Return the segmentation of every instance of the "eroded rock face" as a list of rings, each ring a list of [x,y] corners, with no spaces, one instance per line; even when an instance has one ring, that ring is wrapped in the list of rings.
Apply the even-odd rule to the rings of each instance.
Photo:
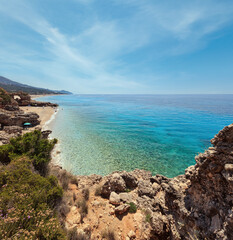
[[[19,111],[11,112],[5,110],[1,110],[0,113],[0,124],[4,126],[17,126],[22,127],[24,122],[29,122],[34,126],[38,125],[40,123],[39,119],[39,115],[35,113],[24,113],[23,111]]]
[[[233,123],[219,132],[210,142],[214,145],[205,152],[196,157],[196,161],[197,163],[189,176],[191,182],[186,194],[185,200],[186,206],[192,214],[195,211],[196,218],[193,219],[193,224],[204,234],[210,239],[231,239],[233,232],[228,230],[233,228],[232,221],[229,221],[229,215],[232,213],[233,199],[233,129]]]
[[[124,180],[120,175],[119,173],[114,173],[114,174],[107,176],[104,182],[103,183],[101,191],[101,196],[108,198],[110,196],[111,192],[117,192],[115,193],[124,192],[126,189],[126,184]]]
[[[233,136],[233,124],[226,127],[215,136],[211,141],[213,146],[203,153],[196,156],[196,165],[190,167],[186,169],[185,174],[170,179],[161,175],[152,176],[150,172],[137,169],[129,173],[125,172],[116,172],[103,177],[97,176],[76,176],[79,181],[78,187],[80,191],[87,186],[94,189],[101,187],[101,196],[95,196],[94,201],[88,203],[92,208],[99,209],[104,206],[101,210],[101,221],[92,225],[89,225],[93,232],[103,219],[104,222],[108,215],[111,216],[111,221],[105,223],[109,224],[121,215],[119,219],[123,219],[129,214],[134,214],[135,222],[140,226],[140,230],[131,228],[135,233],[132,238],[139,240],[145,239],[172,240],[208,239],[213,240],[218,239],[224,240],[233,239]],[[138,213],[128,213],[130,208],[129,202],[133,202],[136,205]],[[123,239],[127,239],[130,237],[124,235]],[[81,223],[77,226],[83,228]],[[110,208],[109,212],[105,211]],[[121,230],[123,235],[124,229]]]

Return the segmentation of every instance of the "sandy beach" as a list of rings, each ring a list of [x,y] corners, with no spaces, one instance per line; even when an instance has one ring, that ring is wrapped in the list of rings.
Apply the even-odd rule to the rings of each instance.
[[[38,127],[44,128],[47,121],[48,122],[50,120],[53,115],[57,110],[56,108],[50,107],[38,107],[26,106],[24,107],[20,107],[24,112],[29,113],[27,112],[32,112],[36,113],[40,116],[39,118],[41,122],[40,121],[40,125],[36,126],[36,127],[40,126]]]
[[[66,94],[41,94],[39,95],[30,95],[32,100],[33,99],[34,99],[47,96],[53,96],[64,95]]]

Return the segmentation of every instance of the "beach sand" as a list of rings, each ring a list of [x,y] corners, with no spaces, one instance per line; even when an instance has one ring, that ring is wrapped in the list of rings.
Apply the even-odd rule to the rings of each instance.
[[[38,107],[26,106],[24,107],[20,107],[25,113],[32,112],[36,113],[40,116],[39,118],[41,122],[40,121],[40,125],[37,125],[35,128],[41,127],[43,129],[45,126],[46,122],[48,122],[58,109],[51,107]],[[33,130],[33,128],[29,128],[32,130]]]

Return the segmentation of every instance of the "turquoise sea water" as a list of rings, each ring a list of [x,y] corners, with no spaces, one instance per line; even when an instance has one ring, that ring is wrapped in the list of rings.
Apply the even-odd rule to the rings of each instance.
[[[158,173],[171,177],[184,173],[185,168],[195,163],[194,157],[200,152],[202,152],[210,146],[210,139],[220,130],[225,126],[233,123],[233,95],[68,95],[64,96],[56,96],[44,97],[39,100],[55,102],[60,105],[60,109],[55,119],[49,126],[53,131],[52,137],[58,138],[60,143],[61,157],[61,165],[76,174],[91,174],[95,173],[104,175],[116,170],[131,170],[138,168],[149,170],[154,174]]]

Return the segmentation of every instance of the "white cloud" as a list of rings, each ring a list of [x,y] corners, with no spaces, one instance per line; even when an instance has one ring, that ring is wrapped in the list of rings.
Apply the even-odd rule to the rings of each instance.
[[[25,56],[24,51],[21,46],[16,47],[17,53],[8,53],[1,50],[2,56],[8,56],[8,60],[9,64],[21,64],[21,66],[33,69],[38,72],[38,65],[42,75],[58,81],[58,85],[66,81],[69,90],[76,89],[83,92],[147,92],[154,91],[144,83],[140,83],[141,76],[127,72],[127,67],[123,66],[125,61],[119,60],[125,55],[134,52],[150,45],[158,48],[158,56],[162,52],[167,55],[187,53],[205,45],[207,36],[217,31],[228,24],[233,19],[233,6],[223,2],[205,0],[207,1],[150,1],[122,0],[110,1],[117,8],[126,4],[131,10],[128,15],[124,15],[110,19],[98,17],[98,9],[96,9],[96,17],[90,18],[89,27],[82,32],[65,34],[59,30],[59,26],[55,26],[48,22],[44,16],[40,16],[30,1],[2,0],[0,7],[0,11],[26,26],[43,38],[42,45],[43,51],[36,54],[46,56],[46,60],[36,60],[30,61],[30,54],[35,54],[35,49],[29,49],[29,56]],[[93,12],[96,6],[91,4],[98,2],[93,0],[88,1],[80,0],[74,0],[78,3],[86,5]],[[166,46],[166,49],[159,49],[159,44],[164,41],[171,41],[170,45]],[[164,76],[154,76],[155,82],[165,77]],[[90,17],[87,14],[85,21]],[[148,80],[152,77],[147,75]]]

